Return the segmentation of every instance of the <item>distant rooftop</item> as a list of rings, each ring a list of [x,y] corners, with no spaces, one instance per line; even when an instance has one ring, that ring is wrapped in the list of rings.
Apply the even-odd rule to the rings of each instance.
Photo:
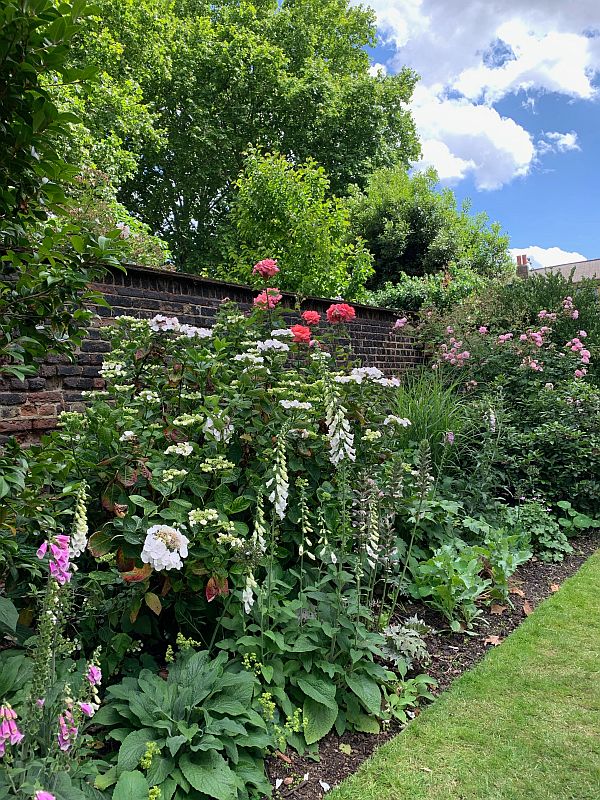
[[[579,281],[585,278],[594,278],[600,280],[600,258],[583,261],[564,264],[534,269],[529,268],[529,275],[545,275],[553,273],[559,273],[568,278],[573,270],[573,281]]]

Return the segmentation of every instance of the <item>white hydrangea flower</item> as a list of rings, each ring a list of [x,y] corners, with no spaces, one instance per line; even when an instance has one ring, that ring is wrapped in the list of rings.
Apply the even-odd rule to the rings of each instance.
[[[199,414],[183,414],[173,420],[173,425],[180,427],[186,427],[202,422],[203,416]]]
[[[126,365],[121,362],[116,362],[104,361],[103,365],[99,371],[99,374],[106,378],[114,378],[120,376],[124,373],[126,369]]]
[[[142,562],[150,564],[156,571],[175,569],[180,570],[183,565],[182,559],[187,557],[189,540],[179,529],[166,525],[155,525],[148,529],[141,555]]]
[[[180,331],[180,325],[177,317],[167,317],[161,314],[158,314],[149,320],[149,325],[152,331],[156,332],[165,331]]]
[[[205,526],[218,521],[219,517],[217,510],[213,509],[195,509],[189,512],[188,517],[190,525],[196,525]]]
[[[294,334],[293,334],[291,330],[287,328],[283,329],[276,329],[271,331],[271,337],[276,338],[292,338]]]
[[[185,457],[190,455],[193,451],[193,447],[190,442],[181,442],[170,446],[165,449],[165,454],[175,454],[180,455]]]
[[[243,362],[255,365],[264,365],[264,357],[254,354],[256,353],[246,352],[234,356],[235,361]]]
[[[259,341],[255,347],[261,352],[273,350],[277,351],[286,352],[290,350],[289,345],[276,339],[268,339],[263,341]]]
[[[132,431],[128,430],[123,432],[123,434],[119,437],[119,441],[124,442],[132,441],[136,438],[136,434]]]
[[[288,410],[292,409],[305,410],[310,410],[312,407],[312,403],[308,402],[304,402],[296,400],[280,400],[279,403],[282,407]]]
[[[150,403],[160,403],[160,398],[157,392],[152,391],[147,389],[142,389],[144,390],[140,391],[138,397],[140,399]]]
[[[212,335],[212,330],[208,328],[192,326],[193,325],[182,324],[179,328],[179,332],[184,336],[188,338],[210,338]]]
[[[176,479],[185,477],[188,473],[188,471],[183,469],[177,469],[173,468],[171,469],[163,470],[161,477],[162,480],[168,482]]]
[[[382,378],[374,380],[374,382],[382,386],[395,388],[400,387],[401,383],[399,379],[395,377],[389,378]]]

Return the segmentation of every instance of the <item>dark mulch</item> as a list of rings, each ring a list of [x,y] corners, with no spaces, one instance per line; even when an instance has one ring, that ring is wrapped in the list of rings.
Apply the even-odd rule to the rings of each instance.
[[[427,645],[433,659],[426,672],[438,681],[437,693],[448,688],[455,679],[478,662],[490,648],[500,643],[543,600],[558,589],[564,580],[575,573],[583,563],[599,546],[598,537],[582,537],[571,541],[574,550],[560,563],[549,564],[533,559],[520,567],[510,581],[510,604],[486,606],[476,625],[476,635],[456,634],[449,632],[443,618],[431,609],[415,603],[407,604],[402,611],[401,619],[416,613],[438,632],[427,637]],[[321,800],[329,789],[357,770],[361,763],[371,755],[375,749],[401,731],[399,724],[391,724],[388,729],[377,735],[347,733],[340,737],[332,733],[320,743],[320,761],[316,762],[289,751],[284,755],[285,761],[274,756],[267,761],[267,771],[275,788],[277,781],[283,781],[274,792],[274,798],[292,798],[296,800]]]

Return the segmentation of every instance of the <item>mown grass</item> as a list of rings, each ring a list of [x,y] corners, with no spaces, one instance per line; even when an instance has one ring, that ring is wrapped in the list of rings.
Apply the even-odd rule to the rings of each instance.
[[[355,775],[327,796],[330,800],[600,800],[600,550],[553,596],[542,604],[513,634],[478,665],[464,675],[401,734],[380,748]]]

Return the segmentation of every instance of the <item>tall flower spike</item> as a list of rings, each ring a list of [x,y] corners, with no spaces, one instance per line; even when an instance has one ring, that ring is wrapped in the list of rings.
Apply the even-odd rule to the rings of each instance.
[[[274,503],[275,507],[275,511],[280,520],[284,520],[288,501],[289,487],[286,457],[286,439],[289,429],[289,424],[286,424],[278,435],[275,450],[275,459],[273,476],[266,484],[267,488],[272,488],[269,497],[270,502]]]
[[[85,481],[82,481],[77,493],[74,514],[74,520],[70,539],[69,552],[70,559],[78,558],[83,552],[87,545],[88,528],[87,515],[87,485]]]
[[[323,362],[321,362],[322,366],[321,372],[323,376],[326,419],[330,449],[330,461],[336,466],[345,459],[355,461],[356,453],[354,446],[354,438],[347,417],[347,412],[334,388]]]
[[[257,550],[262,554],[264,554],[267,546],[266,539],[268,533],[264,513],[263,493],[259,493],[257,500],[256,513],[254,521],[254,529],[252,537],[252,541],[255,548]]]
[[[299,547],[299,556],[306,555],[310,560],[315,560],[315,555],[312,549],[313,545],[312,537],[314,532],[310,519],[310,513],[308,504],[307,491],[308,481],[303,478],[299,478],[296,483],[299,489],[299,505],[301,521],[302,541]]]

